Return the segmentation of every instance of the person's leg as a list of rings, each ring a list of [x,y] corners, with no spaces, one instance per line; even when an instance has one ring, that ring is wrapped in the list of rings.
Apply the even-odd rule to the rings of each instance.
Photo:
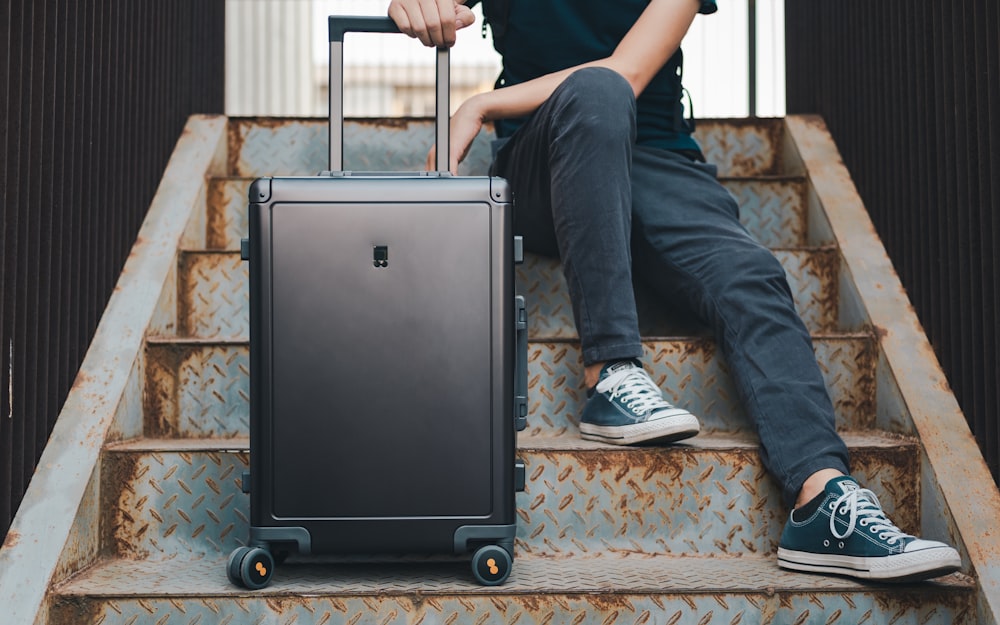
[[[760,436],[764,463],[781,484],[786,501],[792,504],[806,479],[818,470],[832,468],[848,472],[848,451],[835,430],[834,411],[812,349],[811,339],[795,309],[783,268],[770,251],[754,240],[739,222],[736,201],[715,179],[715,168],[663,150],[637,148],[633,156],[634,238],[635,271],[666,301],[689,306],[714,332],[743,403]]]
[[[509,180],[515,195],[515,231],[523,236],[527,251],[561,259],[570,294],[585,364],[642,356],[642,347],[634,303],[629,242],[631,226],[631,205],[630,170],[635,131],[635,101],[626,81],[613,71],[598,68],[577,72],[568,78],[498,152],[492,172]]]
[[[755,241],[738,222],[738,208],[732,196],[716,181],[714,167],[659,150],[636,148],[633,155],[633,237],[635,272],[655,287],[665,302],[686,302],[713,329],[742,401],[759,434],[764,465],[780,483],[787,503],[799,507],[792,513],[781,540],[778,563],[783,567],[877,579],[925,578],[956,570],[960,564],[957,552],[943,543],[920,540],[899,530],[885,516],[875,495],[848,477],[848,450],[835,430],[834,409],[816,361],[810,337],[796,311],[783,268],[770,252]],[[809,501],[808,495],[818,487],[820,493]]]
[[[630,85],[618,74],[605,68],[584,69],[571,75],[497,153],[492,172],[508,179],[515,193],[515,230],[522,235],[528,251],[560,257],[569,290],[585,366],[595,390],[581,417],[581,435],[616,444],[683,439],[698,433],[698,421],[688,412],[670,405],[637,362],[643,353],[633,292],[630,244],[632,199],[630,177],[635,130],[635,100]]]

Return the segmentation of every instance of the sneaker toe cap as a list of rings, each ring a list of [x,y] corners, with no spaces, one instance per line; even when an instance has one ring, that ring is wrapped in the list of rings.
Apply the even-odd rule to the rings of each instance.
[[[927,540],[918,538],[909,542],[904,549],[904,553],[914,553],[922,551],[944,549],[944,550],[955,551],[950,546],[944,543],[937,541]]]

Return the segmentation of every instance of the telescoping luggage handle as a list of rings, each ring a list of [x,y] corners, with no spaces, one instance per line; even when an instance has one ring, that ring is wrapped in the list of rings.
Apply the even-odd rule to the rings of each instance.
[[[330,50],[329,99],[330,122],[329,161],[331,171],[343,171],[343,40],[347,32],[400,33],[394,22],[387,17],[343,16],[330,16],[328,21]],[[450,82],[449,49],[437,48],[435,137],[436,143],[436,170],[441,173],[449,172],[449,86]]]

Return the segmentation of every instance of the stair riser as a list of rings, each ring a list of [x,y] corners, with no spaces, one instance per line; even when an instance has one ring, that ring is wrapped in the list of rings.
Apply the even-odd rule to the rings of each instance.
[[[318,119],[278,119],[262,125],[257,119],[231,120],[229,144],[229,171],[232,176],[249,177],[285,175],[313,175],[329,168],[328,122]],[[346,169],[357,171],[421,171],[425,169],[425,157],[433,142],[434,124],[426,120],[393,120],[387,122],[379,120],[347,121],[344,125],[344,163]],[[718,166],[720,176],[742,176],[779,175],[783,173],[782,145],[784,130],[783,120],[756,120],[743,124],[728,120],[724,122],[699,121],[695,134],[708,161]],[[459,170],[461,175],[485,175],[490,162],[492,132],[484,131],[477,136]]]
[[[186,254],[181,266],[180,321],[180,336],[215,337],[244,337],[249,333],[247,270],[233,254]],[[774,253],[784,268],[798,313],[811,333],[828,333],[838,331],[837,286],[838,258],[833,250],[790,251],[780,250]],[[559,262],[529,255],[526,264],[516,270],[516,291],[526,297],[529,316],[529,335],[536,340],[577,338],[571,302]],[[706,335],[710,332],[690,314],[665,309],[661,298],[640,284],[636,293],[640,332],[644,336],[673,336]]]
[[[834,249],[812,249],[808,250],[778,250],[774,253],[784,269],[798,314],[811,333],[832,332],[838,330],[838,281],[839,259]],[[578,338],[567,285],[559,261],[529,254],[524,265],[517,269],[517,292],[525,296],[528,308],[529,334],[535,340]],[[703,335],[710,333],[707,328],[695,320],[692,314],[665,308],[662,297],[640,284],[636,291],[636,297],[641,335],[653,337]]]
[[[227,437],[248,435],[249,403],[249,347],[245,344],[173,344],[155,343],[147,346],[145,407],[147,435],[174,437]],[[700,417],[705,430],[743,431],[750,427],[726,366],[710,340],[647,341],[644,363],[672,403],[686,407]],[[583,374],[578,345],[570,342],[530,343],[529,348],[529,434],[574,432],[587,395],[582,387]],[[838,429],[870,429],[875,423],[875,349],[871,340],[863,337],[825,337],[814,340],[814,348],[836,410]]]
[[[801,247],[807,244],[806,201],[806,183],[799,179],[788,178],[773,180],[724,180],[723,184],[739,202],[741,221],[755,238],[769,248],[784,248]],[[238,250],[240,239],[248,235],[247,197],[250,178],[229,179],[213,179],[209,184],[206,226],[206,248],[218,250]]]
[[[844,625],[862,623],[908,625],[935,623],[974,625],[977,617],[967,594],[957,596],[933,591],[874,589],[868,592],[832,593],[729,594],[720,593],[632,595],[543,594],[505,595],[483,590],[491,598],[424,595],[416,598],[390,596],[368,597],[264,597],[258,596],[162,599],[156,598],[117,598],[113,600],[60,598],[51,613],[51,625],[87,623],[142,625],[168,623],[312,623],[319,625],[370,623],[389,625],[444,623],[488,625],[543,623],[571,623],[575,625],[608,625],[614,623],[726,625],[741,623],[770,623]]]
[[[249,281],[247,264],[240,261],[237,252],[188,252],[181,255],[178,270],[178,332],[179,336],[236,338],[249,336]],[[798,312],[810,331],[818,333],[835,331],[837,327],[837,276],[839,261],[834,250],[780,250],[775,253],[785,270]],[[577,334],[565,279],[557,261],[528,254],[527,262],[516,270],[517,292],[525,296],[529,313],[529,335],[534,339],[576,338]],[[640,288],[637,293],[640,329],[644,336],[681,336],[703,334],[707,331],[690,317],[672,316],[653,292]]]
[[[517,494],[518,520],[517,552],[521,555],[593,555],[613,552],[718,556],[740,554],[774,554],[787,513],[776,486],[765,473],[757,453],[749,449],[701,449],[677,447],[652,450],[519,451],[529,475],[525,492]],[[107,539],[120,557],[163,558],[226,554],[248,540],[249,496],[241,492],[241,475],[249,469],[247,452],[112,452],[103,461]],[[905,529],[918,527],[917,456],[913,444],[897,448],[869,447],[853,450],[853,470],[862,482],[879,492],[888,515]]]

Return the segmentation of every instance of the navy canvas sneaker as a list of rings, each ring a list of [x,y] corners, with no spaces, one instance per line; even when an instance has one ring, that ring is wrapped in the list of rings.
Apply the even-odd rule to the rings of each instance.
[[[862,488],[849,475],[830,480],[826,485],[823,499],[813,511],[808,505],[792,513],[782,535],[778,552],[779,566],[790,569],[844,575],[866,579],[889,581],[908,581],[932,578],[956,571],[961,567],[961,559],[956,550],[944,543],[920,539],[902,531],[886,518],[878,499],[872,491]]]
[[[640,443],[675,441],[695,436],[700,430],[698,419],[687,411],[673,406],[664,399],[662,393],[637,360],[624,360],[606,364],[601,371],[598,383],[587,401],[581,417],[580,429],[582,438],[613,444],[626,445]]]

